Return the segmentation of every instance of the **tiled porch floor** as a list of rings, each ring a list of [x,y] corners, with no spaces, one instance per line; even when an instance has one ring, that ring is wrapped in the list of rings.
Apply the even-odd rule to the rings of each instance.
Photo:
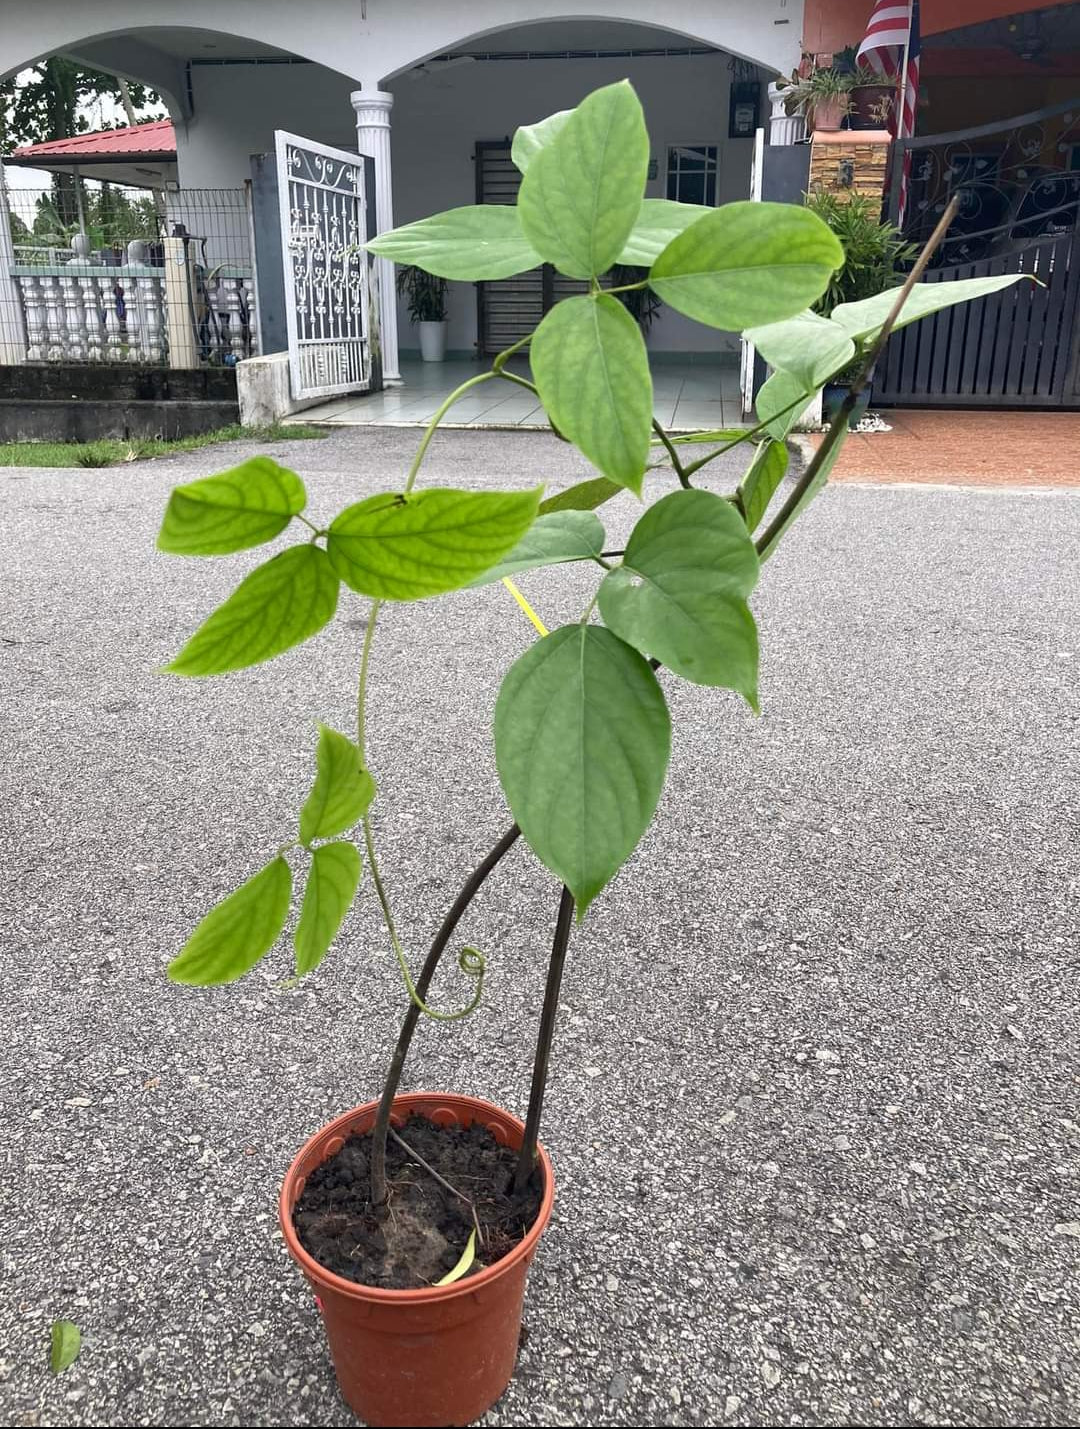
[[[341,426],[366,425],[425,425],[453,389],[485,368],[475,360],[449,360],[439,365],[407,360],[401,364],[404,385],[368,396],[344,395],[306,409],[285,420],[290,423]],[[738,360],[734,357],[721,364],[665,362],[653,368],[655,417],[673,431],[745,426],[740,409]],[[490,428],[547,426],[543,409],[526,390],[507,383],[492,382],[476,389],[453,406],[443,424],[449,426]],[[527,366],[514,366],[514,370],[527,374]]]

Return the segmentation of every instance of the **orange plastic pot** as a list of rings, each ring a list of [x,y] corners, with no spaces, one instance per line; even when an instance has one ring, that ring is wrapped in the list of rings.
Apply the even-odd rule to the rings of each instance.
[[[504,1259],[453,1285],[412,1290],[390,1290],[359,1285],[325,1269],[301,1245],[293,1226],[293,1210],[311,1172],[339,1150],[350,1132],[364,1133],[372,1128],[378,1103],[371,1102],[334,1120],[304,1144],[285,1177],[279,1203],[280,1221],[288,1249],[315,1291],[342,1395],[359,1418],[373,1426],[464,1426],[482,1415],[502,1394],[511,1378],[517,1353],[527,1270],[553,1207],[554,1187],[551,1163],[543,1148],[539,1149],[544,1185],[539,1215],[523,1240]],[[524,1124],[504,1110],[476,1098],[435,1093],[411,1093],[395,1098],[393,1121],[399,1125],[414,1111],[441,1125],[484,1123],[500,1143],[519,1149],[524,1136]]]

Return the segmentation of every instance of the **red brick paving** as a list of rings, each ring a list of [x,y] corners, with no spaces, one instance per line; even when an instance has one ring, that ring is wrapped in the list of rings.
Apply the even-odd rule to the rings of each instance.
[[[882,411],[881,415],[894,429],[887,433],[851,434],[830,479],[835,482],[899,483],[904,482],[986,486],[1053,487],[1080,487],[1080,412]],[[816,436],[809,439],[816,445],[822,439]]]

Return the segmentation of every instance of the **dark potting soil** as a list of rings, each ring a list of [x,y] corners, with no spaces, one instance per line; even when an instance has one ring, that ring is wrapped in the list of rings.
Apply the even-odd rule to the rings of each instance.
[[[443,1186],[391,1136],[387,1149],[387,1177],[390,1196],[389,1214],[378,1218],[370,1203],[371,1134],[351,1134],[340,1151],[311,1173],[293,1212],[293,1224],[301,1244],[325,1269],[362,1285],[393,1289],[425,1288],[436,1282],[457,1265],[475,1225],[469,1204]],[[413,1114],[398,1131],[403,1140],[447,1182],[472,1200],[481,1231],[471,1275],[500,1259],[522,1240],[537,1217],[541,1200],[541,1177],[535,1171],[525,1191],[517,1195],[510,1190],[518,1153],[498,1144],[490,1131],[480,1124],[440,1126]]]

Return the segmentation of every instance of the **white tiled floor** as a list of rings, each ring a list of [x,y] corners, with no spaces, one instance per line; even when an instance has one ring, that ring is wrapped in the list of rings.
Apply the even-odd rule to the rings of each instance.
[[[306,409],[285,420],[290,423],[341,426],[368,425],[425,425],[455,387],[486,369],[475,361],[449,360],[438,365],[409,360],[402,363],[404,385],[367,396],[345,395]],[[655,416],[667,429],[678,430],[747,426],[741,415],[737,358],[721,364],[664,362],[653,369]],[[508,383],[492,381],[474,389],[453,406],[443,424],[450,427],[512,427],[543,428],[548,424],[542,408],[527,390]],[[528,368],[522,365],[513,369],[524,374]]]

